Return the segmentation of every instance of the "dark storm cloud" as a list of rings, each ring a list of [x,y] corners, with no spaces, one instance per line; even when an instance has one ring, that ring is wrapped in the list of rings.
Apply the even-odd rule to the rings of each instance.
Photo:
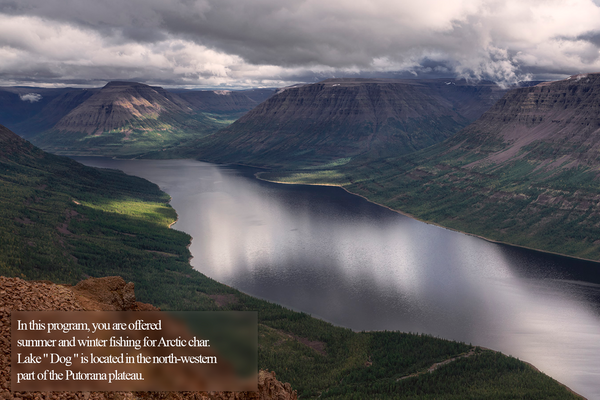
[[[588,41],[598,47],[600,47],[600,31],[596,31],[592,32],[588,32],[582,35],[579,35],[576,39]]]
[[[518,0],[466,0],[450,2],[439,0],[404,1],[394,0],[253,0],[249,1],[231,0],[0,0],[0,68],[18,81],[18,65],[28,63],[28,72],[21,74],[21,79],[60,75],[66,80],[111,79],[116,76],[136,76],[148,81],[176,82],[183,85],[265,85],[346,75],[427,76],[457,76],[493,79],[500,82],[509,83],[540,73],[551,74],[600,69],[598,54],[600,8],[591,0],[575,0],[567,5],[559,1]]]

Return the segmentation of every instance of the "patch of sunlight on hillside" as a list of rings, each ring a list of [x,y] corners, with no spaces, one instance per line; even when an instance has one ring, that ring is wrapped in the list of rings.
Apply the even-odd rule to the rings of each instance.
[[[258,175],[259,178],[264,180],[282,183],[305,184],[331,185],[340,186],[350,183],[345,175],[335,170],[321,170],[313,172],[296,172],[272,174],[268,173]]]
[[[305,170],[313,170],[331,168],[338,167],[347,164],[353,158],[351,157],[346,157],[342,158],[339,158],[332,161],[328,163],[320,165],[310,166],[303,168]]]
[[[175,210],[171,207],[164,204],[152,202],[145,202],[129,200],[111,200],[98,203],[83,202],[83,204],[88,207],[106,212],[114,213],[139,218],[156,223],[160,225],[169,226],[176,220],[177,216]]]

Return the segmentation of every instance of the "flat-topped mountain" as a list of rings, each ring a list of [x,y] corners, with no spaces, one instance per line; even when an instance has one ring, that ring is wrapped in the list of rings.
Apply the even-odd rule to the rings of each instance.
[[[159,87],[155,87],[133,82],[111,82],[73,109],[63,117],[49,130],[32,137],[33,142],[44,149],[55,153],[120,155],[135,154],[170,146],[193,137],[198,137],[226,125],[195,110],[183,99]]]
[[[121,130],[132,125],[134,121],[139,129],[147,129],[161,121],[172,119],[174,115],[191,114],[193,110],[178,96],[170,94],[160,87],[155,87],[133,82],[110,82],[99,91],[72,110],[55,125],[54,129],[67,132],[84,132],[88,134],[99,134],[116,130]]]
[[[493,83],[469,84],[463,81],[449,80],[329,79],[318,83],[284,88],[249,112],[230,126],[209,137],[199,141],[195,146],[200,159],[225,162],[235,162],[259,165],[285,165],[290,162],[307,163],[318,163],[369,152],[382,156],[386,156],[406,153],[426,147],[448,138],[480,115],[502,95],[503,90]]]
[[[579,166],[598,166],[600,162],[598,155],[600,150],[600,73],[576,75],[562,81],[543,83],[538,85],[509,92],[478,120],[450,141],[459,145],[462,149],[479,152],[486,156],[477,163],[504,163],[524,159],[530,162],[541,163],[540,168],[546,169],[565,168],[575,168]]]
[[[378,160],[366,156],[358,157],[336,171],[322,176],[340,176],[337,180],[305,177],[299,181],[339,183],[349,190],[396,209],[412,214],[421,219],[504,242],[600,261],[600,105],[600,73],[573,76],[568,79],[510,91],[475,122],[444,142],[409,155]]]
[[[0,89],[0,121],[19,134],[45,149],[56,153],[73,154],[135,155],[149,151],[161,150],[216,131],[228,125],[273,93],[273,89],[261,89],[241,91],[229,91],[169,90],[134,82],[109,82],[105,87],[97,89],[77,89],[69,88],[57,89],[12,87]]]

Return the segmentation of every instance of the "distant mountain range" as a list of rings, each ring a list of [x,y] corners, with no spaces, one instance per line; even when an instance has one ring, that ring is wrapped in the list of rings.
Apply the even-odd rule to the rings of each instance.
[[[29,138],[40,132],[50,129],[64,116],[100,89],[86,89],[64,88],[56,89],[25,87],[0,87],[0,123],[24,137]]]
[[[302,182],[324,182],[341,184],[349,190],[422,219],[496,240],[600,261],[600,73],[577,75],[565,80],[540,84],[510,91],[475,122],[443,142],[409,155],[379,159],[366,154],[355,158],[347,164],[334,170],[320,172],[322,178],[307,173],[284,179]]]
[[[500,98],[506,91],[491,82],[470,83],[457,80],[392,80],[362,79],[329,79],[322,82],[280,89],[277,93],[226,128],[213,135],[198,140],[187,149],[187,156],[196,155],[202,160],[238,163],[266,166],[283,166],[325,163],[336,159],[368,153],[381,157],[403,154],[427,147],[448,138],[477,118]]]
[[[134,82],[111,82],[101,89],[0,88],[0,121],[41,147],[51,152],[67,154],[134,155],[178,145],[188,140],[210,134],[227,125],[274,93],[273,89],[263,89],[244,91],[201,91],[183,90],[171,91]]]
[[[208,161],[238,163],[264,166],[315,165],[344,161],[348,158],[367,153],[376,158],[395,156],[412,152],[445,140],[476,119],[504,94],[505,90],[490,82],[471,83],[460,80],[329,79],[322,82],[279,89],[261,89],[241,91],[216,90],[212,91],[169,90],[133,82],[110,82],[103,88],[85,89],[0,88],[0,121],[45,150],[58,154],[165,157],[195,157]]]

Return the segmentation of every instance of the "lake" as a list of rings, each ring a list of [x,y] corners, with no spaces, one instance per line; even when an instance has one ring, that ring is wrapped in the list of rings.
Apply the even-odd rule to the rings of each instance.
[[[275,184],[254,179],[253,169],[221,166],[190,160],[116,160],[93,157],[74,157],[86,165],[115,168],[151,180],[172,196],[172,204],[180,218],[173,227],[192,235],[192,266],[203,274],[250,294],[355,330],[395,330],[424,333],[494,349],[526,361],[590,399],[600,399],[600,264],[494,243],[415,220],[369,202],[335,187]]]

